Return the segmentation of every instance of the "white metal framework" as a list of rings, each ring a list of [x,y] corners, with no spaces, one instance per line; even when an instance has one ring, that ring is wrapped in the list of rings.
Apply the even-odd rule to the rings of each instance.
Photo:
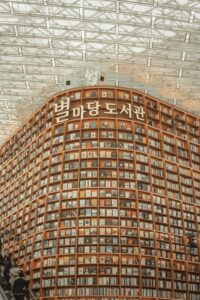
[[[200,65],[200,0],[63,0],[0,0],[0,6],[0,144],[4,141],[6,137],[45,100],[55,93],[66,89],[66,81],[70,79],[73,86],[79,86],[83,84],[94,84],[96,74],[106,77],[104,83],[108,84],[134,88],[168,101],[194,113],[200,113],[199,91]]]

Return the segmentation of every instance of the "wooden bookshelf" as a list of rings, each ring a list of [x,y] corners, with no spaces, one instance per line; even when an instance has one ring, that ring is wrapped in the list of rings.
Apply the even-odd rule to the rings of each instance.
[[[24,269],[32,290],[39,300],[62,300],[66,299],[89,300],[198,300],[200,293],[199,285],[200,275],[200,158],[200,118],[164,102],[136,91],[124,88],[107,86],[95,86],[68,90],[49,99],[0,149],[0,175],[0,224],[4,253],[12,253],[14,261]]]

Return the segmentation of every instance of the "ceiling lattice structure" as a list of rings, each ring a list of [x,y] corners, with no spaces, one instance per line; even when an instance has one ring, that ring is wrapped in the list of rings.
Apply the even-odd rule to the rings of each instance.
[[[66,81],[71,79],[71,85],[77,86],[97,83],[99,74],[105,77],[104,84],[117,85],[137,89],[175,104],[196,114],[200,114],[200,91],[199,87],[200,69],[200,1],[188,0],[65,0],[16,0],[8,1],[0,0],[0,144],[28,117],[49,97],[56,93],[66,89]]]

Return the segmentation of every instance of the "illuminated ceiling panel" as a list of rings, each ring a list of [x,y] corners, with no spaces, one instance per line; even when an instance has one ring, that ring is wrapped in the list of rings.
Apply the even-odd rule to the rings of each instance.
[[[199,87],[200,69],[199,61],[200,57],[200,2],[191,0],[120,0],[33,0],[27,1],[21,0],[9,1],[3,0],[0,4],[0,73],[0,144],[27,118],[49,97],[56,93],[66,89],[66,80],[71,80],[72,86],[79,86],[85,84],[92,84],[87,75],[97,72],[105,77],[105,84],[119,85],[140,90],[177,105],[196,114],[200,114],[200,91]]]

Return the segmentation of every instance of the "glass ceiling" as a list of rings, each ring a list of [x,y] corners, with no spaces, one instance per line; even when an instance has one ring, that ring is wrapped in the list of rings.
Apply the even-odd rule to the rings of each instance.
[[[188,0],[50,0],[14,0],[10,1],[0,0],[0,7],[0,143],[3,143],[22,122],[49,97],[56,93],[66,89],[66,81],[71,80],[71,87],[86,85],[98,84],[100,75],[105,77],[104,84],[115,85],[134,88],[167,101],[194,113],[200,115],[200,1]]]

